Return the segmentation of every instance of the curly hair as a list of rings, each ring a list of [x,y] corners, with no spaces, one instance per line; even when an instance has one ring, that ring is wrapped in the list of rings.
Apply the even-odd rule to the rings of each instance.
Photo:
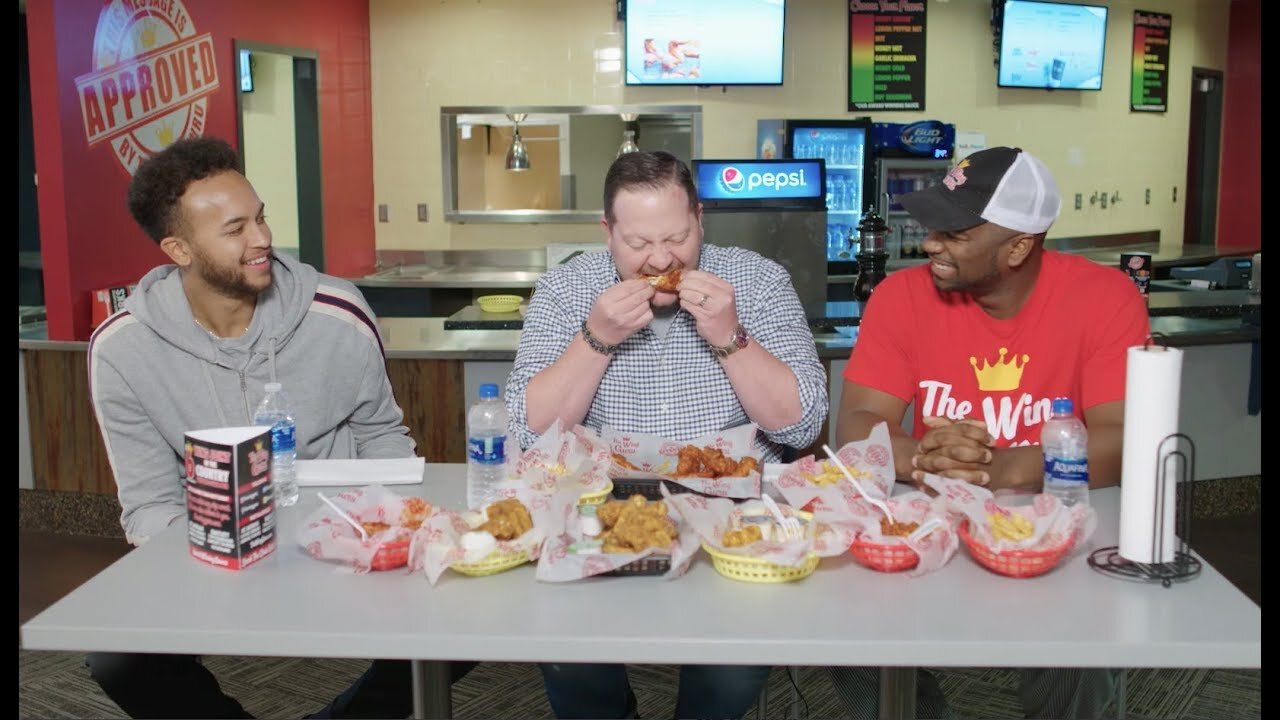
[[[191,183],[227,171],[242,172],[237,151],[223,140],[215,137],[196,137],[177,141],[144,162],[137,169],[128,187],[127,201],[130,214],[146,234],[157,243],[166,237],[178,234],[184,228],[180,208],[180,199]]]

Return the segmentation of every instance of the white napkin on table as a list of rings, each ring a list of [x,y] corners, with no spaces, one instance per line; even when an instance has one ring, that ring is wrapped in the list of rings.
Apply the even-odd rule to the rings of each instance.
[[[407,458],[369,459],[327,459],[297,460],[295,464],[298,486],[343,486],[385,484],[416,484],[423,480],[425,459],[420,457]]]

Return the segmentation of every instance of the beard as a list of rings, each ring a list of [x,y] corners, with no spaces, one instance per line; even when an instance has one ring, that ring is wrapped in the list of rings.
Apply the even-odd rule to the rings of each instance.
[[[981,276],[967,278],[958,276],[945,280],[931,274],[935,286],[938,290],[946,292],[967,292],[972,293],[988,289],[999,283],[1000,277],[998,258],[993,256],[990,261],[990,265]]]
[[[193,255],[196,274],[206,285],[222,296],[238,300],[255,298],[266,288],[258,288],[248,282],[239,263],[234,267],[221,266],[198,249],[193,248]]]

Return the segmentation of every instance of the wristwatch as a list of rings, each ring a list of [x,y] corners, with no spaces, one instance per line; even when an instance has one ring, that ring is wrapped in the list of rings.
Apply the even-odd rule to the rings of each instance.
[[[749,337],[744,327],[740,323],[736,328],[732,337],[729,343],[723,346],[712,346],[712,350],[718,358],[724,358],[747,346],[749,341]]]
[[[584,320],[581,326],[581,333],[584,340],[592,349],[601,354],[608,356],[616,353],[620,345],[612,344],[606,344],[594,336],[588,329],[586,320]]]

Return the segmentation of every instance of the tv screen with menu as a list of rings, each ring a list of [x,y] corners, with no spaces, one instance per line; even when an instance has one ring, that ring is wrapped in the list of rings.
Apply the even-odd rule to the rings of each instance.
[[[1005,0],[1001,8],[1002,15],[999,20],[998,83],[999,87],[1086,90],[1100,90],[1102,86],[1108,7],[1071,3],[1022,0]]]
[[[782,85],[783,79],[785,0],[625,0],[625,85]]]

